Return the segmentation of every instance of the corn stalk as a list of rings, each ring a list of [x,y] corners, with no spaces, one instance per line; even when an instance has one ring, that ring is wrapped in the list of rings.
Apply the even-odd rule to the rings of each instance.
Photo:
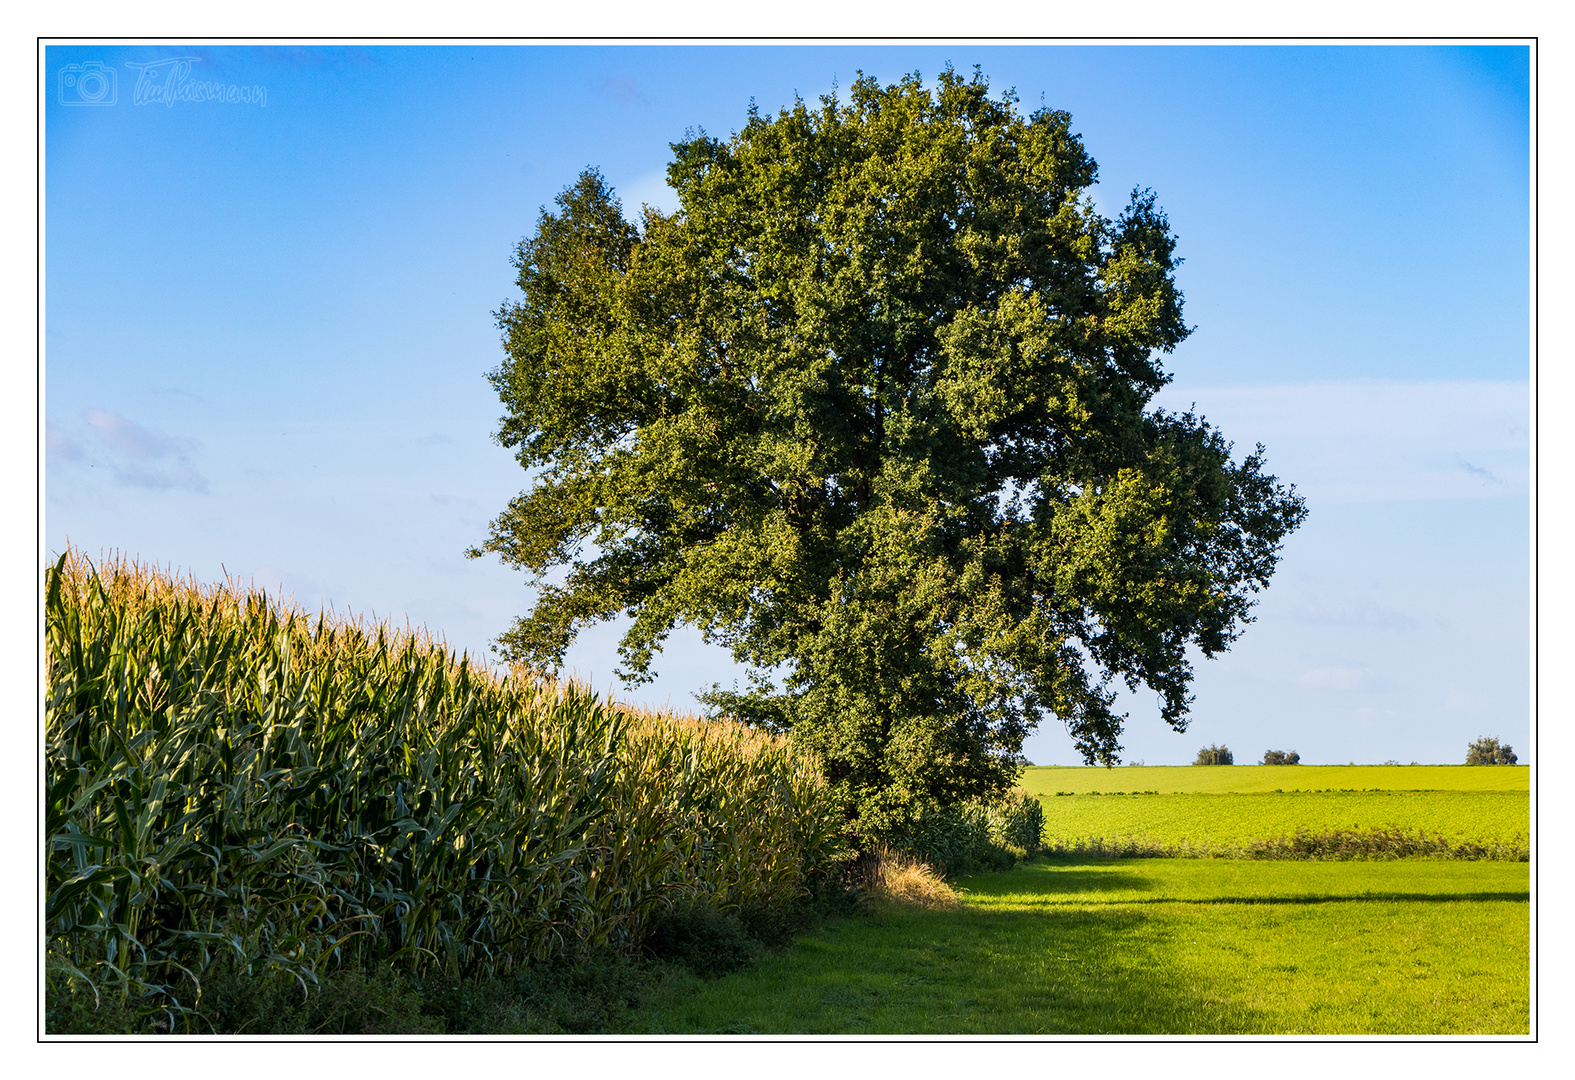
[[[602,947],[635,949],[652,918],[676,899],[700,898],[721,907],[798,904],[840,857],[840,816],[813,764],[778,739],[731,725],[640,713],[600,700],[579,685],[492,672],[418,634],[301,613],[258,592],[194,584],[119,561],[101,571],[70,550],[46,574],[46,937],[52,978],[130,997],[174,1027],[199,1015],[202,980],[216,969],[295,978],[308,993],[320,973],[339,965],[389,964],[417,973],[499,977],[524,964]]]

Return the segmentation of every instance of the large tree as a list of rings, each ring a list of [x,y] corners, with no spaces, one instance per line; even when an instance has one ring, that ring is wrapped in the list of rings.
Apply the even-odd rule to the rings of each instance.
[[[498,437],[531,473],[531,485],[495,520],[481,549],[535,575],[537,602],[498,642],[508,658],[553,670],[582,626],[628,613],[621,678],[643,680],[672,628],[690,623],[751,669],[749,688],[703,695],[713,709],[783,731],[815,751],[865,836],[900,827],[916,813],[1011,784],[1025,736],[1048,712],[1063,721],[1087,762],[1116,762],[1124,717],[1113,712],[1114,680],[1155,690],[1163,720],[1184,731],[1191,699],[1189,645],[1212,657],[1233,643],[1304,509],[1301,499],[1262,470],[1262,449],[1233,462],[1230,444],[1198,417],[1148,408],[1168,377],[1158,360],[1186,337],[1170,225],[1151,194],[1138,191],[1116,221],[1101,217],[1085,194],[1097,171],[1063,111],[1018,114],[1012,94],[991,100],[985,78],[945,71],[932,91],[915,75],[887,87],[861,76],[848,95],[766,116],[751,108],[744,128],[728,140],[686,134],[667,173],[682,205],[673,215],[646,207],[636,227],[594,170],[562,193],[515,256],[523,298],[498,312],[507,357],[490,377],[506,408]]]

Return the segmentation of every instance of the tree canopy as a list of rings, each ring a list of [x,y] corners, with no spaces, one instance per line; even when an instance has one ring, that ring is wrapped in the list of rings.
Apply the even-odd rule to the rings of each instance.
[[[1262,447],[1242,458],[1200,417],[1148,408],[1168,377],[1159,360],[1186,337],[1173,234],[1152,193],[1138,190],[1116,220],[1101,217],[1085,194],[1097,171],[1065,112],[1042,109],[1024,118],[1011,94],[992,100],[985,77],[946,70],[931,90],[915,74],[887,87],[862,76],[839,98],[749,117],[726,141],[686,132],[667,171],[681,209],[644,209],[636,226],[594,169],[563,192],[515,254],[523,298],[499,310],[506,357],[490,378],[506,409],[497,436],[531,473],[531,485],[498,516],[480,548],[534,575],[537,601],[497,642],[507,658],[554,670],[581,627],[628,613],[620,676],[642,681],[672,628],[690,623],[751,670],[749,686],[702,695],[710,708],[786,732],[816,752],[860,829],[874,836],[927,809],[998,791],[1015,781],[1024,736],[1048,714],[1062,720],[1086,762],[1116,762],[1125,717],[1113,711],[1115,681],[1156,691],[1163,720],[1184,731],[1191,699],[1189,645],[1212,657],[1234,642],[1304,510],[1302,499],[1263,470]]]
[[[1504,764],[1513,765],[1518,762],[1518,758],[1509,744],[1500,744],[1496,738],[1484,737],[1469,744],[1466,760],[1466,765],[1487,765]]]

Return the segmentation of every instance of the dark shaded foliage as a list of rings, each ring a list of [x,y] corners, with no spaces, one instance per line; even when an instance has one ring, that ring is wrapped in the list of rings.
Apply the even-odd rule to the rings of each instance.
[[[701,976],[717,976],[749,965],[759,956],[761,945],[749,933],[744,923],[736,913],[720,911],[702,902],[679,903],[656,919],[645,941],[645,950],[656,959],[683,964]]]

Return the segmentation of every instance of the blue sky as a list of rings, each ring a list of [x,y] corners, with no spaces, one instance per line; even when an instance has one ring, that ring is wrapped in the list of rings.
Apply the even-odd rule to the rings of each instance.
[[[954,47],[49,47],[45,62],[45,554],[71,542],[93,554],[113,548],[213,580],[227,572],[319,605],[427,625],[457,647],[479,652],[530,602],[521,575],[463,553],[526,478],[492,437],[501,407],[483,377],[501,358],[492,312],[515,293],[509,255],[545,205],[587,165],[598,166],[632,209],[643,201],[673,207],[662,180],[671,142],[693,127],[722,136],[741,125],[751,100],[766,111],[849,84],[860,69],[882,80],[979,64],[997,91],[1015,86],[1022,108],[1066,108],[1101,169],[1097,200],[1112,213],[1136,184],[1154,188],[1178,235],[1187,322],[1197,330],[1167,361],[1175,377],[1160,403],[1196,406],[1242,448],[1265,443],[1270,469],[1306,494],[1310,510],[1250,628],[1228,657],[1200,664],[1191,729],[1171,733],[1146,693],[1130,701],[1126,756],[1153,764],[1185,764],[1204,743],[1227,742],[1242,762],[1292,747],[1307,761],[1462,761],[1469,740],[1490,733],[1525,751],[1529,739],[1530,89],[1525,47],[1297,46]],[[663,677],[631,698],[688,707],[691,690],[736,676],[724,653],[676,634],[658,667]],[[602,689],[612,685],[617,627],[586,631],[568,662]],[[1027,756],[1041,764],[1075,761],[1066,733],[1052,720],[1029,740]],[[138,79],[250,100],[139,99]]]

